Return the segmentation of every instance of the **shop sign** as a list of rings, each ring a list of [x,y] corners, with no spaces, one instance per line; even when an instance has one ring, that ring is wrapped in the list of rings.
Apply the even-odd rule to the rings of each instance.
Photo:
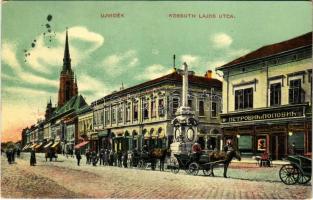
[[[278,119],[287,118],[304,117],[304,111],[303,107],[298,107],[296,108],[287,108],[276,110],[266,110],[254,111],[250,113],[241,113],[222,116],[221,115],[222,123],[235,122],[255,121],[258,120],[265,120]]]

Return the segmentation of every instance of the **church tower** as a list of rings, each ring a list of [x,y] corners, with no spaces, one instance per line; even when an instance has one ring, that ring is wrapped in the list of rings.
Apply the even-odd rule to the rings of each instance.
[[[74,81],[74,73],[71,68],[71,60],[69,50],[68,35],[68,31],[66,30],[65,48],[64,52],[63,65],[62,70],[60,74],[60,81],[58,99],[58,107],[62,106],[69,100],[74,96],[78,95],[78,91],[77,82],[76,77]]]

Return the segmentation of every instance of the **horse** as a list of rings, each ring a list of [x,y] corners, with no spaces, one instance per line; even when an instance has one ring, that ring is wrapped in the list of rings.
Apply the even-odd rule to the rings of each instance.
[[[155,159],[159,159],[160,161],[160,171],[164,171],[164,165],[167,154],[168,156],[169,150],[170,149],[165,148],[161,149],[163,148],[152,148],[150,152],[150,156]]]
[[[214,176],[214,172],[213,171],[214,165],[220,161],[224,166],[224,171],[223,175],[226,179],[227,177],[227,171],[228,167],[231,162],[233,158],[235,158],[240,161],[241,159],[240,153],[237,151],[233,149],[226,152],[224,151],[219,152],[215,151],[209,153],[209,162],[216,162],[216,163],[211,165],[210,168],[212,176]]]

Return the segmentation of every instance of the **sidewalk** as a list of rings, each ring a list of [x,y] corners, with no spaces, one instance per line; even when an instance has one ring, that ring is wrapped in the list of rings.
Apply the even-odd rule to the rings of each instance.
[[[256,165],[257,163],[258,162],[254,159],[250,158],[242,158],[241,161],[235,160],[237,159],[232,160],[233,163],[239,163],[252,164]],[[284,160],[273,160],[272,163],[272,165],[280,165],[289,164],[289,162]]]

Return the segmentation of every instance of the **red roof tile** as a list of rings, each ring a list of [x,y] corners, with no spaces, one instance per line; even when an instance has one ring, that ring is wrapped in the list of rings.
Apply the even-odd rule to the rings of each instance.
[[[310,32],[305,34],[285,41],[278,43],[268,45],[260,48],[237,59],[234,60],[222,66],[217,68],[218,69],[223,69],[235,65],[256,59],[270,56],[287,51],[298,48],[306,46],[312,45],[312,32]]]

